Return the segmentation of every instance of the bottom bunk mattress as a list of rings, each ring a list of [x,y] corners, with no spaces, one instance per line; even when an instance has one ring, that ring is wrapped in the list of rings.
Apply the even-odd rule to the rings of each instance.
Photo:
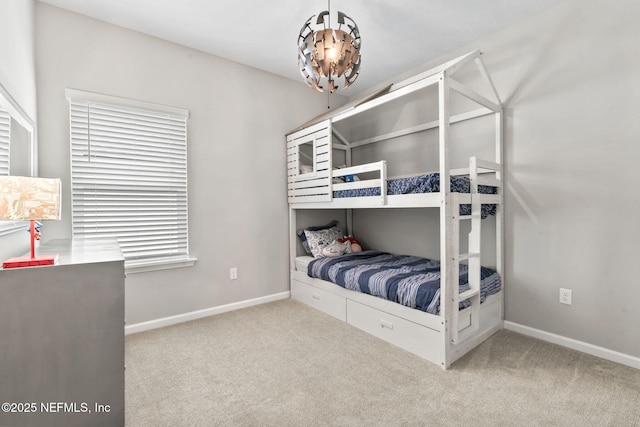
[[[365,251],[334,257],[315,258],[307,265],[307,272],[309,276],[334,283],[344,288],[382,298],[416,309],[434,314],[440,314],[440,262],[421,257],[405,255],[393,255],[389,253],[376,251]],[[501,281],[497,271],[481,266],[480,298],[482,303],[487,296],[499,292],[501,288]],[[463,292],[469,289],[468,280],[468,266],[461,264],[459,274],[459,291]],[[470,301],[460,301],[460,309],[468,307]]]

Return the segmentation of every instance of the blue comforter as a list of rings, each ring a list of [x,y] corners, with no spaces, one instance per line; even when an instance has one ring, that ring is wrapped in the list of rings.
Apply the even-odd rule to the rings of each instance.
[[[373,251],[366,251],[336,257],[316,258],[308,265],[308,275],[317,278],[334,283],[347,289],[372,295],[437,315],[440,308],[440,262],[420,257],[404,255],[393,255],[385,252]],[[499,292],[502,284],[496,271],[481,266],[481,303],[489,295]],[[467,265],[460,265],[459,286],[461,292],[469,289],[468,282]],[[469,305],[469,301],[461,301],[460,309]]]
[[[391,179],[387,180],[387,194],[391,195],[428,193],[440,191],[440,178],[439,173],[434,173],[426,174],[405,178]],[[379,186],[359,189],[334,191],[333,198],[339,198],[377,196],[381,195]],[[470,193],[470,181],[468,177],[451,176],[451,192]],[[492,204],[483,204],[481,210],[482,218],[495,214],[496,210],[496,205]],[[477,192],[484,194],[496,194],[496,187],[480,185]],[[471,215],[471,205],[460,205],[460,215]]]

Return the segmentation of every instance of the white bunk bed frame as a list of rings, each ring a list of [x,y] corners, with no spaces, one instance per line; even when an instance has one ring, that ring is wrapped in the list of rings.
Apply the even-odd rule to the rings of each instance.
[[[482,60],[480,51],[474,51],[413,77],[388,87],[365,100],[351,104],[335,112],[320,117],[287,135],[289,220],[290,230],[291,296],[296,299],[439,365],[445,369],[503,326],[503,294],[504,290],[503,257],[502,106],[497,92]],[[352,209],[369,208],[408,208],[431,207],[440,209],[441,306],[439,315],[430,314],[370,295],[347,290],[337,285],[313,278],[295,268],[295,259],[298,254],[296,211],[303,209],[345,209],[347,213],[347,230],[352,230]],[[404,195],[386,195],[386,161],[334,169],[332,163],[332,150],[344,150],[347,165],[351,165],[351,148],[437,128],[439,137],[439,156],[440,192]],[[435,84],[438,90],[438,120],[360,141],[350,142],[332,128],[332,124]],[[495,137],[495,158],[490,161],[470,157],[468,169],[450,169],[450,125],[488,115],[494,115]],[[480,303],[481,204],[496,204],[496,269],[502,280],[502,290]],[[455,72],[474,63],[495,100],[491,100],[453,79]],[[372,197],[333,198],[333,190],[379,186],[381,195]],[[454,116],[450,114],[450,94],[452,90],[474,102],[474,108]],[[451,192],[450,179],[451,175],[464,175],[470,178],[471,192],[467,194]],[[301,174],[299,165],[302,144],[313,147],[313,171]],[[460,261],[469,263],[469,291],[458,294],[458,275]],[[334,184],[333,177],[364,173],[376,172],[376,179]],[[471,221],[471,227],[468,238],[468,253],[460,253],[460,221]],[[478,194],[478,185],[497,186],[497,194]],[[459,215],[459,204],[471,204],[471,216]],[[459,311],[459,301],[470,300],[470,307]]]

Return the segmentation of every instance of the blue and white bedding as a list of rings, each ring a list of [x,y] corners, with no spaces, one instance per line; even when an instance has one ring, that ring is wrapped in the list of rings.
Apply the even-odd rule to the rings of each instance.
[[[393,255],[385,252],[373,251],[366,251],[335,257],[315,258],[308,265],[307,272],[309,276],[334,283],[347,289],[368,294],[399,303],[406,306],[438,315],[440,308],[440,261],[405,255]],[[498,293],[501,288],[501,281],[496,271],[481,266],[480,298],[482,303],[488,295]],[[460,265],[459,282],[460,293],[469,289],[468,282],[467,265]],[[461,309],[469,306],[469,301],[463,301],[459,303]]]
[[[387,180],[387,195],[416,194],[436,192],[440,192],[440,178],[438,172],[404,178],[392,179]],[[333,198],[344,198],[374,196],[380,196],[380,187],[370,187],[368,188],[345,190],[333,191]],[[470,181],[468,177],[451,176],[451,192],[470,193]],[[496,205],[492,204],[482,204],[482,218],[495,214],[496,210]],[[480,185],[478,189],[479,193],[486,194],[496,194],[496,187]],[[467,205],[460,206],[460,215],[471,215],[471,205]]]

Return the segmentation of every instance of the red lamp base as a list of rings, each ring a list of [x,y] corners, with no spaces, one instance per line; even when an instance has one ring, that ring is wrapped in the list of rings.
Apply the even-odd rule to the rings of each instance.
[[[11,258],[3,262],[2,268],[6,269],[10,268],[23,267],[39,266],[52,265],[57,264],[58,260],[58,255],[43,255],[45,256],[31,257],[19,257]]]

